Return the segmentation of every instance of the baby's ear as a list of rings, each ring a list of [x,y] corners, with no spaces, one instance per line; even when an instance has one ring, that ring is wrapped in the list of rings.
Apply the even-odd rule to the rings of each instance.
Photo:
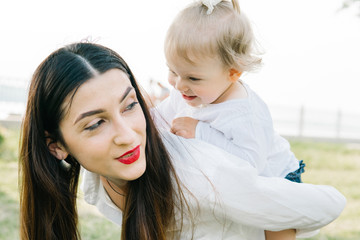
[[[68,154],[68,153],[62,145],[62,144],[57,141],[54,140],[48,133],[49,132],[45,132],[46,142],[46,143],[51,154],[57,158],[57,159],[62,160],[67,158]]]
[[[238,81],[242,73],[242,72],[237,70],[233,68],[232,67],[229,71],[229,79],[231,82],[235,82]]]

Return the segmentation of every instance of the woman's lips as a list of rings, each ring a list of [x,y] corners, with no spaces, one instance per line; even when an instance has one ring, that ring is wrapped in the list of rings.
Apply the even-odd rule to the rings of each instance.
[[[196,98],[196,96],[189,96],[182,94],[182,97],[186,100],[192,100]]]
[[[140,145],[138,145],[138,146],[131,150],[123,154],[123,155],[116,159],[117,160],[122,163],[125,164],[130,164],[138,160],[140,156]]]

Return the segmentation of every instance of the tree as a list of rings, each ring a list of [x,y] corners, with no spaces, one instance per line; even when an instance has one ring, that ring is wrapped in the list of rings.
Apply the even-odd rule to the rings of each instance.
[[[359,17],[360,15],[360,0],[344,0],[343,4],[342,9],[344,9],[355,6],[356,5],[358,6],[359,10]]]

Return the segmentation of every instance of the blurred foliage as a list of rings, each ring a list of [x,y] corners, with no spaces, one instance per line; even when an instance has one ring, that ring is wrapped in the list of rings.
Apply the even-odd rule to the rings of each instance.
[[[19,139],[20,130],[18,129],[11,129],[5,128],[0,126],[0,160],[3,161],[9,161],[13,162],[17,161],[18,157],[18,153]]]
[[[4,141],[4,138],[1,132],[0,133],[0,147],[1,147]]]
[[[360,0],[345,0],[343,3],[343,7],[346,8],[351,6],[360,2]]]
[[[355,7],[357,6],[359,10],[358,15],[360,18],[360,0],[344,0],[343,2],[342,9],[346,9],[351,7]]]

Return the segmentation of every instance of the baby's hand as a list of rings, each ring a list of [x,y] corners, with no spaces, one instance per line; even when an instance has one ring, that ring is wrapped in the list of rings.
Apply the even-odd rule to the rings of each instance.
[[[199,120],[194,119],[189,117],[181,117],[173,120],[172,125],[171,132],[179,136],[186,138],[195,138],[196,127]]]

